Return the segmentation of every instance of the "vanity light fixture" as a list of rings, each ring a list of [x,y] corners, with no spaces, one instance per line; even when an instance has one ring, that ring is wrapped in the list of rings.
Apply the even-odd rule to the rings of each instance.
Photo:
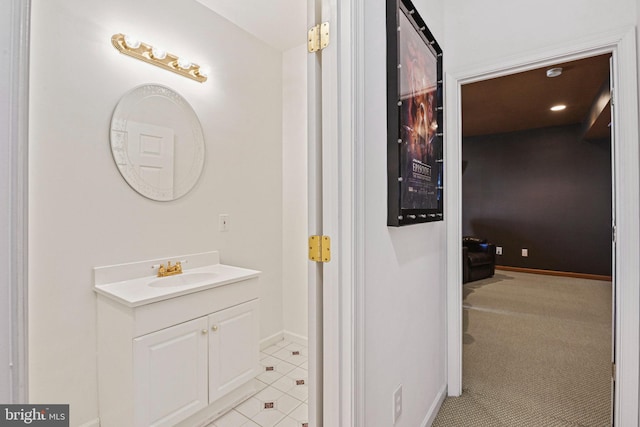
[[[111,40],[114,47],[122,53],[143,61],[176,73],[197,81],[202,83],[206,81],[208,76],[208,69],[191,62],[183,57],[179,57],[170,53],[156,46],[152,46],[138,40],[134,37],[118,33],[112,36]]]

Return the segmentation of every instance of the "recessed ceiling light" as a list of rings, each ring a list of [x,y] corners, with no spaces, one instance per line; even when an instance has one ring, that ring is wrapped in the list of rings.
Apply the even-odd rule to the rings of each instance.
[[[546,73],[547,77],[551,78],[559,76],[562,74],[563,68],[559,67],[555,67],[557,68],[552,68],[547,70]]]
[[[566,109],[566,105],[556,105],[552,107],[549,109],[552,111],[561,111],[565,109]]]

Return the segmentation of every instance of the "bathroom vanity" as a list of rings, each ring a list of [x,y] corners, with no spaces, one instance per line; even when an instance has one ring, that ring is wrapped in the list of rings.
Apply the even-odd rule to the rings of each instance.
[[[212,416],[255,392],[253,381],[259,367],[258,271],[220,264],[217,251],[174,258],[182,260],[184,267],[183,273],[161,278],[148,274],[162,261],[154,260],[95,269],[95,290],[97,294],[99,404],[101,425],[107,427],[173,426],[201,412]]]

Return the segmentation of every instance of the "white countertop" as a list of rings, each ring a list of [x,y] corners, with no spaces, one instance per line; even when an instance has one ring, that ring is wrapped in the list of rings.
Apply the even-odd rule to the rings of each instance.
[[[159,278],[154,275],[139,277],[133,279],[95,285],[94,289],[99,294],[112,299],[129,307],[136,307],[204,290],[254,278],[260,276],[260,271],[237,267],[218,263],[195,268],[184,269],[182,275],[169,276],[165,278]],[[194,273],[213,273],[211,278],[192,284],[165,287],[161,286],[149,286],[150,282],[157,279],[161,281],[167,279],[173,280],[179,276],[187,276]]]

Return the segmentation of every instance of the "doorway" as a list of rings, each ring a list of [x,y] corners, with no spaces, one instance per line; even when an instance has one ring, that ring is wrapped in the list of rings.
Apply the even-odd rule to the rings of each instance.
[[[585,425],[605,425],[610,421],[612,389],[611,384],[612,289],[611,284],[612,247],[611,236],[612,210],[610,116],[609,55],[605,54],[464,85],[462,89],[463,138],[462,157],[462,235],[487,241],[487,245],[475,245],[471,239],[465,243],[468,253],[463,260],[463,398],[446,401],[443,410],[450,415],[479,407],[472,403],[482,402],[482,412],[498,417],[508,414],[511,423],[525,426],[533,418],[543,425],[547,417]],[[496,272],[487,271],[485,262],[493,258]],[[566,109],[549,109],[562,103]]]
[[[333,235],[334,242],[347,242],[341,245],[341,252],[334,255],[335,264],[331,269],[331,277],[336,277],[336,285],[334,289],[339,290],[340,295],[330,295],[337,298],[327,298],[328,308],[332,313],[342,313],[341,320],[332,325],[332,335],[328,341],[330,345],[326,354],[332,354],[333,358],[329,362],[332,368],[325,373],[323,380],[331,382],[329,389],[325,388],[325,392],[334,397],[340,406],[337,410],[328,411],[344,420],[348,420],[350,416],[352,398],[351,385],[341,378],[350,378],[350,374],[353,370],[353,361],[354,355],[346,351],[340,351],[340,347],[350,348],[349,344],[351,337],[345,335],[354,331],[350,321],[352,314],[350,310],[351,302],[349,293],[351,288],[350,276],[351,266],[349,265],[342,269],[338,269],[338,262],[352,259],[353,247],[352,237],[345,232],[346,239],[342,239],[338,233]],[[348,43],[341,42],[344,40],[348,41],[356,33],[350,30],[351,19],[356,20],[356,15],[350,13],[353,6],[352,2],[342,2],[339,7],[334,2],[329,2],[331,9],[324,12],[333,23],[337,23],[336,28],[343,30],[334,37],[330,55],[324,55],[329,62],[329,58],[335,68],[334,75],[336,75],[338,67],[344,76],[352,76],[350,63],[346,59],[350,59],[350,53],[357,50],[357,47],[353,47]],[[331,207],[340,210],[342,220],[334,225],[338,229],[344,224],[348,227],[353,227],[353,213],[350,206],[343,206],[338,202]],[[332,110],[335,116],[329,124],[336,133],[341,132],[345,134],[350,131],[349,127],[349,120],[344,119],[339,126],[335,125],[338,119],[334,120],[340,112],[339,107]],[[21,30],[29,29],[29,25],[22,25],[29,22],[28,18],[29,2],[20,2],[14,1],[15,4],[20,3],[20,8],[24,13],[24,19],[17,19],[18,11],[15,16]],[[348,88],[348,84],[343,81],[341,86],[345,92],[341,92],[340,105],[352,104],[353,100]],[[12,213],[20,220],[25,220],[18,225],[26,227],[26,216],[24,206],[11,206]],[[346,186],[353,189],[352,172],[348,167],[340,170],[348,179],[342,180],[343,190]],[[83,422],[95,415],[89,405],[85,405],[85,411],[75,413],[79,420]],[[18,159],[15,164],[19,167],[24,167],[23,171],[18,171],[19,177],[26,181],[26,148],[24,153],[25,161],[23,165]],[[337,47],[339,42],[349,47],[339,54],[343,60],[340,65],[335,59],[338,55]],[[21,359],[21,368],[25,374],[22,378],[26,381],[26,370],[28,361],[25,353]],[[353,142],[349,140],[339,146],[345,151],[353,149]],[[25,318],[20,325],[24,327],[25,331],[21,337],[26,351],[26,330],[27,322]],[[27,50],[29,45],[27,36],[20,40],[20,48]],[[27,203],[26,185],[19,190],[24,191],[22,197],[18,196],[19,202]],[[48,393],[56,393],[45,387],[39,390],[40,396],[46,397]],[[18,252],[24,255],[21,266],[26,267],[26,251]],[[71,397],[72,403],[86,397],[73,395]],[[339,10],[342,17],[352,17],[349,19],[345,18],[340,21],[335,20]],[[20,123],[26,131],[26,115]],[[16,69],[26,70],[25,64],[16,65]],[[25,102],[23,106],[26,112],[26,90],[22,98]],[[85,425],[92,425],[98,422],[95,418]],[[20,60],[26,62],[28,55],[24,55]],[[36,386],[40,386],[44,381],[35,382]],[[337,270],[343,275],[337,278]],[[96,265],[89,261],[85,265]],[[360,40],[359,49],[364,44]],[[25,284],[24,289],[26,293],[26,279],[24,279]],[[331,91],[336,87],[328,86]],[[348,164],[347,158],[342,164]],[[26,229],[23,236],[26,241]],[[343,283],[347,285],[343,287],[338,286]],[[50,361],[44,359],[44,365]],[[24,391],[25,400],[26,402],[26,391]],[[331,405],[337,403],[332,400]],[[23,143],[26,147],[26,138]],[[333,142],[337,145],[337,139]],[[337,153],[331,153],[330,157]],[[52,381],[46,384],[53,384]],[[87,399],[91,399],[90,395]]]
[[[634,424],[638,413],[633,409],[637,402],[638,331],[637,320],[639,309],[636,299],[637,291],[631,284],[638,280],[638,267],[631,259],[637,259],[638,221],[637,187],[638,167],[637,147],[627,147],[622,140],[637,141],[637,98],[635,68],[635,44],[632,32],[624,31],[600,39],[578,42],[555,49],[551,52],[527,55],[519,59],[497,64],[491,67],[473,70],[449,76],[447,83],[448,108],[452,111],[459,111],[459,98],[462,84],[475,82],[568,61],[609,53],[613,55],[613,94],[615,106],[613,116],[613,161],[616,166],[613,173],[615,224],[617,235],[614,249],[615,313],[615,333],[616,363],[614,420],[616,425]],[[462,321],[460,276],[462,231],[460,198],[461,192],[461,136],[460,132],[461,116],[458,114],[448,118],[447,127],[449,140],[455,142],[449,144],[450,150],[447,162],[449,166],[447,175],[449,186],[453,190],[448,199],[449,216],[455,219],[447,225],[448,241],[455,242],[448,250],[448,322],[450,333],[448,339],[448,388],[450,396],[457,396],[461,394],[462,332]],[[618,184],[632,182],[633,189],[624,188]],[[620,233],[621,227],[626,230],[623,238]],[[629,296],[635,300],[626,301]]]

